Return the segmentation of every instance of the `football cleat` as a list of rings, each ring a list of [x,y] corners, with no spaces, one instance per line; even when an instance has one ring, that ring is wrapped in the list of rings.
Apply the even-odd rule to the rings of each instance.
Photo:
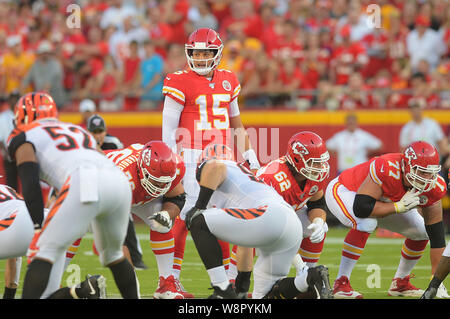
[[[341,276],[341,277],[337,279],[334,283],[333,291],[333,295],[335,299],[363,299],[363,295],[356,291],[354,291],[350,284],[349,279],[345,276]]]
[[[409,275],[403,278],[394,278],[388,291],[388,295],[390,296],[399,297],[420,297],[424,294],[424,290],[418,288],[414,286],[410,283],[410,280],[411,276]]]
[[[158,287],[153,296],[155,300],[156,299],[184,299],[184,297],[182,293],[178,290],[176,285],[175,283],[175,279],[172,275],[166,278],[165,278],[161,276],[159,279]]]
[[[195,297],[194,295],[186,291],[181,283],[179,279],[175,278],[174,277],[175,285],[176,287],[179,292],[183,295],[184,299],[194,299]]]
[[[437,290],[436,294],[436,298],[450,298],[450,295],[449,295],[447,290],[443,283],[441,283]]]
[[[101,275],[89,275],[88,273],[85,280],[78,285],[81,290],[79,295],[84,298],[89,299],[106,299],[106,278]]]
[[[309,286],[308,291],[315,291],[316,295],[316,299],[333,299],[333,295],[331,289],[329,281],[329,277],[328,268],[320,264],[319,266],[308,269],[308,274],[306,280]]]
[[[207,298],[210,299],[237,299],[238,297],[236,294],[235,290],[233,288],[231,283],[230,283],[225,291],[216,286],[212,286],[212,288],[214,291],[212,295]]]

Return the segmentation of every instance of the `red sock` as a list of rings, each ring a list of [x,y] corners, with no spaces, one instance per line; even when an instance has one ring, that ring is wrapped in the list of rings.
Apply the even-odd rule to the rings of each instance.
[[[348,233],[345,238],[342,252],[342,256],[352,259],[357,260],[359,259],[365,247],[367,240],[370,235],[370,233],[360,231],[355,229],[351,229]]]
[[[300,248],[298,252],[302,258],[304,262],[313,264],[317,263],[320,257],[322,250],[323,250],[324,242],[326,235],[325,235],[323,240],[321,242],[317,243],[312,243],[309,238],[309,237],[303,239]]]
[[[172,230],[175,242],[175,247],[173,267],[172,271],[178,278],[181,271],[181,268],[184,256],[185,245],[186,239],[188,232],[184,221],[178,217],[175,220]]]

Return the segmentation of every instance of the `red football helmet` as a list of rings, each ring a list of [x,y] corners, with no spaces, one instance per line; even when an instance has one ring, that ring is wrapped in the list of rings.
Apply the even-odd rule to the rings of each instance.
[[[176,156],[168,146],[163,141],[151,141],[144,145],[138,160],[138,171],[141,178],[140,180],[141,184],[148,194],[154,197],[158,197],[163,195],[170,189],[172,182],[176,177],[177,161]]]
[[[198,164],[200,164],[205,161],[213,159],[224,160],[230,160],[235,161],[233,152],[231,148],[225,145],[221,144],[209,144],[209,145],[205,147],[200,156],[198,160]]]
[[[207,28],[200,28],[191,33],[185,45],[185,52],[187,59],[189,67],[195,72],[200,75],[205,75],[209,73],[216,68],[219,64],[222,56],[223,44],[217,32],[211,29]],[[214,57],[209,59],[194,59],[193,54],[194,50],[209,50],[214,52]],[[195,65],[195,62],[204,62],[206,63],[204,67],[199,67]]]
[[[44,92],[34,92],[23,95],[16,103],[14,110],[15,118],[15,124],[16,126],[30,123],[36,120],[44,118],[56,118],[58,115],[57,107],[52,97],[48,94]]]
[[[325,144],[320,136],[312,132],[307,131],[303,131],[292,136],[288,142],[288,146],[286,156],[287,161],[293,166],[296,171],[310,180],[319,182],[324,180],[328,176],[330,167],[328,161],[330,157],[325,145]]]
[[[414,188],[420,192],[426,192],[434,188],[441,168],[439,164],[440,158],[438,152],[434,146],[424,141],[416,141],[409,145],[404,151],[402,159],[402,170],[406,178],[413,188]]]

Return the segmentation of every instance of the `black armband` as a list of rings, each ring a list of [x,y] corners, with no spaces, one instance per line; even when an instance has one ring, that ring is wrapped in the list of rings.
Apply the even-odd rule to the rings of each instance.
[[[41,228],[43,220],[44,204],[40,183],[39,176],[39,164],[35,162],[25,162],[17,166],[18,173],[22,186],[22,192],[27,208],[32,220],[35,229],[37,228]]]
[[[355,216],[361,218],[365,218],[369,217],[373,210],[376,203],[376,199],[368,195],[362,194],[356,194],[353,206],[353,211]]]
[[[430,242],[430,248],[442,248],[446,246],[445,237],[445,233],[443,221],[442,221],[429,225],[425,225],[425,228],[429,238]]]
[[[199,209],[206,209],[208,203],[215,190],[202,186],[200,186],[200,190],[197,202],[196,201],[195,207]]]
[[[329,210],[328,209],[325,198],[323,195],[321,198],[315,201],[308,201],[307,204],[307,210],[308,212],[313,209],[323,209],[327,214]]]
[[[183,193],[174,197],[163,197],[163,203],[168,202],[170,202],[176,205],[180,210],[180,212],[183,208],[185,204],[186,198],[186,193]]]

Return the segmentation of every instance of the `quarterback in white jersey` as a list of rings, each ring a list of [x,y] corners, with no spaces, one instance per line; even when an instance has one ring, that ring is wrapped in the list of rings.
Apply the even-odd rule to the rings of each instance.
[[[8,150],[11,157],[16,161],[18,174],[22,184],[23,196],[34,226],[35,234],[30,245],[28,256],[31,260],[25,278],[22,298],[29,299],[40,298],[47,285],[53,263],[63,256],[67,248],[77,239],[83,236],[91,225],[102,264],[110,268],[123,298],[138,298],[136,278],[132,266],[125,258],[122,251],[122,245],[125,239],[131,202],[131,190],[126,176],[115,165],[96,149],[95,138],[79,126],[58,121],[56,106],[51,96],[41,92],[33,92],[25,95],[19,99],[14,109],[16,126],[8,140]],[[43,213],[44,209],[39,179],[44,180],[58,191],[58,196],[50,208],[47,218],[43,222]]]
[[[299,247],[302,236],[302,226],[294,211],[274,189],[260,181],[247,169],[234,161],[231,149],[224,145],[212,144],[205,148],[200,158],[197,173],[200,189],[199,197],[194,207],[186,213],[186,223],[202,260],[210,277],[214,292],[211,298],[237,298],[223,266],[218,239],[240,246],[257,248],[258,257],[254,269],[254,283],[253,298],[258,299],[266,297],[275,298],[280,296],[278,282],[290,282],[292,285],[282,285],[282,296],[293,298],[303,292],[313,289],[318,292],[318,297],[327,298],[331,293],[328,281],[328,272],[325,267],[305,268],[299,271],[296,278],[285,278],[289,272],[291,263]],[[286,292],[284,286],[289,286]]]

